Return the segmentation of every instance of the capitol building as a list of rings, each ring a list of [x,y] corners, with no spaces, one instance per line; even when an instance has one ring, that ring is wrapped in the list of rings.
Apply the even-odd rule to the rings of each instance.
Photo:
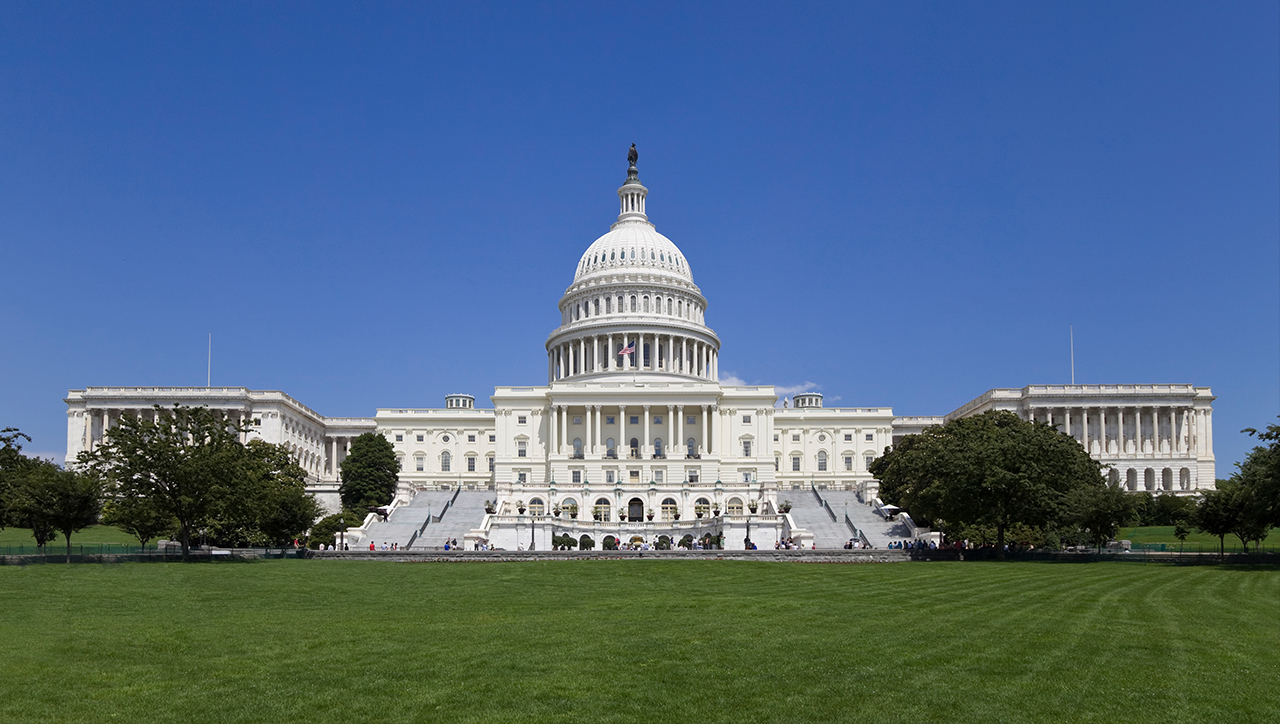
[[[785,538],[828,549],[854,538],[879,547],[892,538],[928,534],[903,517],[889,520],[877,497],[878,484],[867,470],[872,460],[902,437],[953,419],[998,409],[1061,427],[1107,467],[1111,481],[1131,491],[1184,495],[1215,486],[1211,390],[1184,384],[1046,385],[990,390],[945,416],[899,417],[890,406],[826,407],[819,392],[781,399],[771,385],[722,385],[719,373],[720,340],[708,322],[714,319],[686,256],[651,223],[633,152],[625,183],[617,191],[621,211],[609,230],[586,248],[558,305],[560,324],[547,336],[545,384],[496,387],[485,409],[469,394],[448,394],[441,409],[379,409],[369,418],[327,418],[282,392],[229,387],[90,387],[68,392],[67,461],[96,444],[122,414],[151,414],[152,405],[206,405],[251,423],[251,436],[289,447],[309,475],[309,488],[329,509],[338,510],[339,467],[356,435],[376,431],[393,444],[401,463],[398,491],[386,521],[371,516],[352,530],[352,540],[430,549],[449,539],[504,548],[549,549],[554,538],[568,535],[600,547],[608,540],[649,543],[722,537],[727,548],[768,547]]]

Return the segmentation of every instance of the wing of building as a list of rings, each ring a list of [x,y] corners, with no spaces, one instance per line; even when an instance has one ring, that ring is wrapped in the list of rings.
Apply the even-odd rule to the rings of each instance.
[[[69,391],[67,460],[94,446],[122,414],[152,415],[153,405],[206,405],[252,423],[252,436],[290,447],[309,474],[312,492],[336,511],[339,467],[354,436],[376,431],[391,440],[401,461],[400,486],[390,519],[360,528],[355,535],[417,547],[437,547],[448,539],[507,548],[550,548],[556,535],[601,545],[610,537],[621,543],[721,539],[727,547],[772,546],[784,540],[833,548],[852,538],[870,544],[919,533],[868,512],[878,487],[867,470],[872,460],[902,436],[957,418],[997,409],[1061,426],[1110,469],[1111,480],[1133,491],[1186,494],[1214,486],[1211,390],[1182,384],[1044,385],[991,390],[943,417],[895,417],[891,407],[824,408],[821,393],[800,394],[781,406],[772,385],[723,385],[717,372],[721,341],[707,323],[707,304],[685,255],[648,220],[647,193],[633,164],[619,193],[620,213],[608,231],[586,249],[558,306],[560,324],[546,340],[547,381],[544,385],[496,387],[490,409],[476,408],[470,394],[452,394],[438,409],[379,409],[372,418],[327,418],[281,392],[230,388],[96,387]]]

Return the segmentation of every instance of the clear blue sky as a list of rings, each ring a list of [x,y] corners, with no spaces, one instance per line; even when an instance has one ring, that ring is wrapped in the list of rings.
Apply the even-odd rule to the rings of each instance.
[[[1220,476],[1251,447],[1239,429],[1273,422],[1280,411],[1280,13],[1275,2],[1181,3],[579,4],[22,3],[0,4],[0,311],[7,326],[0,362],[0,423],[32,434],[31,452],[65,451],[65,391],[92,385],[204,385],[207,333],[214,334],[213,384],[284,390],[325,415],[372,415],[377,407],[440,406],[445,392],[470,391],[485,405],[494,385],[544,383],[544,341],[580,254],[614,219],[628,145],[637,143],[653,222],[686,253],[723,344],[721,370],[751,383],[817,387],[833,405],[890,405],[900,414],[942,414],[990,388],[1069,381],[1068,324],[1074,324],[1079,383],[1178,382],[1213,387]]]

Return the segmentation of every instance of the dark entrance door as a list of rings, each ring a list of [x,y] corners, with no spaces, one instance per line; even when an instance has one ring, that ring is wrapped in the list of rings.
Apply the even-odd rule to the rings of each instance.
[[[629,501],[628,510],[628,519],[638,521],[643,519],[644,511],[644,506],[642,501],[638,498],[634,498]]]

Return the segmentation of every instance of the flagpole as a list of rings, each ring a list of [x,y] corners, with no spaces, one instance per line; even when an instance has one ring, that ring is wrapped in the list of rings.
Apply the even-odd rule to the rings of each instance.
[[[1070,358],[1071,380],[1071,384],[1075,386],[1074,361],[1074,344],[1073,325],[1069,325],[1070,345]]]
[[[206,386],[207,388],[211,386],[211,333],[210,331],[208,341],[208,349],[207,372],[207,377]]]

